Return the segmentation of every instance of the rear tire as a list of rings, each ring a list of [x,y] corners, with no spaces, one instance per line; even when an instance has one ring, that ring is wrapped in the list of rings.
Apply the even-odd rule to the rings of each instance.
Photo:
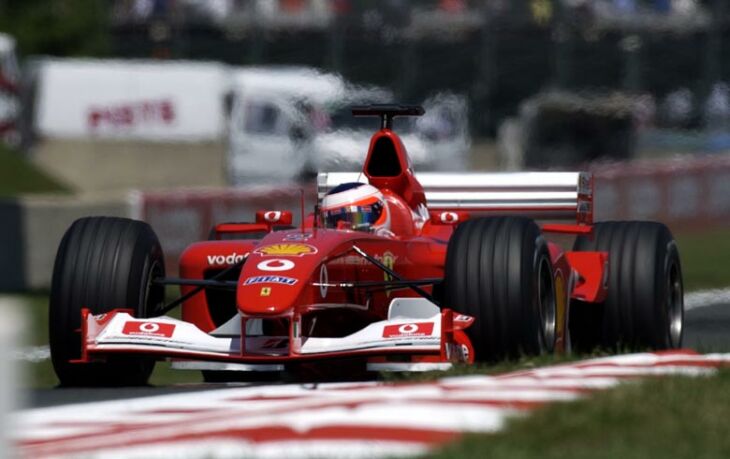
[[[678,251],[672,235],[667,226],[655,222],[598,222],[594,227],[593,236],[578,236],[574,246],[575,251],[606,251],[609,255],[608,295],[602,304],[591,304],[578,301],[571,305],[570,316],[571,339],[575,349],[585,351],[600,346],[611,349],[626,348],[631,350],[679,348],[682,342],[684,315],[682,273]]]
[[[88,308],[92,314],[101,314],[117,308],[133,308],[135,317],[151,317],[164,301],[164,286],[151,286],[150,281],[156,277],[164,277],[165,271],[163,255],[157,236],[148,224],[128,219],[109,217],[90,217],[76,220],[64,235],[58,250],[54,267],[49,308],[49,334],[52,363],[62,386],[130,386],[146,384],[155,364],[153,359],[126,356],[110,357],[104,362],[81,364],[68,361],[80,358],[81,344],[81,308]]]
[[[492,361],[553,351],[556,338],[556,308],[553,271],[547,244],[535,222],[531,219],[520,217],[496,217],[469,220],[459,225],[449,241],[446,258],[444,292],[444,304],[459,312],[475,317],[475,323],[466,330],[475,350],[475,360],[480,361]]]

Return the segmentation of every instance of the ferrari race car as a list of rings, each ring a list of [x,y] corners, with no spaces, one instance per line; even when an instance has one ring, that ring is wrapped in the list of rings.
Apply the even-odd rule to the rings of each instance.
[[[291,211],[270,210],[258,212],[254,223],[225,223],[216,225],[209,240],[191,244],[181,256],[178,278],[166,277],[161,245],[151,227],[142,221],[105,217],[82,218],[73,223],[62,239],[55,262],[50,301],[50,342],[53,365],[62,385],[145,385],[156,360],[171,360],[173,368],[202,370],[207,381],[232,372],[285,371],[311,365],[344,370],[338,362],[357,362],[372,371],[413,371],[448,368],[455,363],[490,362],[525,355],[605,347],[668,349],[681,346],[683,313],[682,275],[677,248],[669,229],[655,222],[593,222],[593,183],[590,174],[554,172],[517,173],[413,174],[404,145],[392,128],[393,116],[420,116],[424,111],[419,106],[371,105],[352,109],[355,116],[379,116],[382,127],[372,137],[361,173],[319,173],[317,185],[320,201],[312,213],[293,229]],[[572,250],[565,250],[546,238],[552,234],[576,236]],[[181,296],[165,305],[165,286],[181,286]],[[181,305],[181,320],[166,315]]]

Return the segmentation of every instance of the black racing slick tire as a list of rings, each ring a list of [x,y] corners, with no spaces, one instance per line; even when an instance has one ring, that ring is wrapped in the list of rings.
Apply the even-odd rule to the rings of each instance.
[[[489,362],[526,355],[535,355],[554,350],[556,336],[556,305],[553,272],[547,244],[534,220],[522,217],[492,217],[469,220],[459,225],[451,238],[447,249],[443,295],[444,305],[457,311],[474,317],[476,321],[466,330],[475,351],[475,360]]]
[[[585,351],[599,346],[609,349],[643,350],[648,349],[671,349],[680,347],[682,342],[684,313],[682,272],[677,246],[669,229],[661,223],[633,221],[598,222],[594,227],[592,236],[584,235],[577,237],[574,246],[575,251],[605,251],[609,254],[608,293],[603,304],[591,304],[578,301],[571,305],[569,320],[572,345],[576,350]]]
[[[133,386],[146,384],[154,367],[154,359],[124,356],[110,357],[105,362],[81,363],[69,363],[74,359],[79,359],[81,350],[81,308],[88,308],[92,314],[101,314],[117,308],[133,309],[135,317],[152,317],[164,302],[164,287],[150,284],[154,277],[164,277],[165,271],[163,255],[157,236],[148,224],[128,219],[109,217],[90,217],[76,220],[63,236],[56,257],[53,274],[49,308],[49,333],[52,364],[62,386]]]

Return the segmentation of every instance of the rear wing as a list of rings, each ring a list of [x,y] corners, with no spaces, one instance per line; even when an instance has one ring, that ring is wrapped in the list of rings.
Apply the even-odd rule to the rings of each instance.
[[[593,221],[593,179],[591,173],[581,172],[518,172],[516,173],[419,173],[414,175],[424,189],[429,210],[454,211],[467,211],[472,214],[522,215],[541,220],[571,220],[580,225],[591,225]],[[325,193],[339,184],[349,182],[367,182],[365,175],[355,172],[322,172],[317,176],[318,198],[321,200]]]

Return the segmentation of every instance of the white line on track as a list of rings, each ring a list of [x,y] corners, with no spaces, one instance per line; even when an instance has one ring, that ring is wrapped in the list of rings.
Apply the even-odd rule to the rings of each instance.
[[[698,308],[722,304],[730,303],[730,287],[726,288],[720,289],[713,289],[696,291],[685,294],[684,299],[684,305],[686,311]]]
[[[217,439],[189,442],[152,444],[139,447],[126,448],[122,453],[116,453],[112,450],[99,451],[97,456],[107,459],[143,459],[201,457],[206,458],[229,458],[233,459],[246,458],[276,459],[283,458],[298,459],[332,457],[333,450],[343,452],[339,457],[354,459],[366,459],[376,457],[396,457],[419,456],[428,453],[429,448],[422,443],[389,441],[385,442],[371,440],[361,441],[330,440],[310,441],[284,441],[277,443],[259,443],[251,441],[231,439]]]
[[[13,350],[10,357],[15,360],[24,361],[32,363],[35,363],[50,359],[50,347],[47,345],[40,346],[22,347],[22,348]]]

